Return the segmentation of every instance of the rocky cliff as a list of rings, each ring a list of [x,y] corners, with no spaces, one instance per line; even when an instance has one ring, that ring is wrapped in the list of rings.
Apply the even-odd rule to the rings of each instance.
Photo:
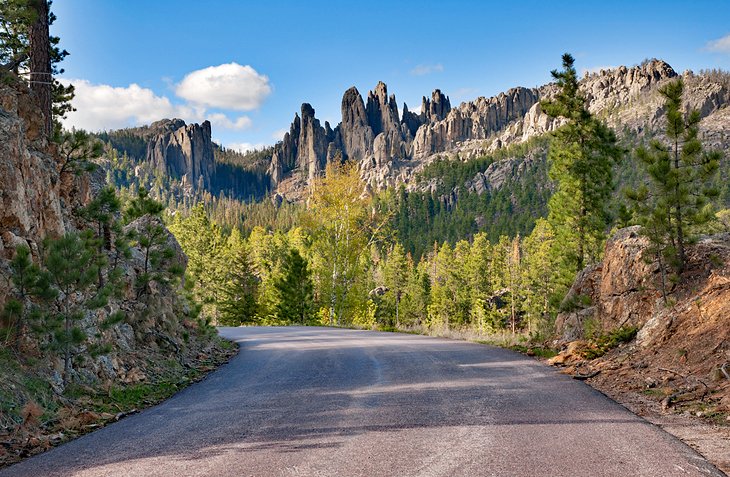
[[[346,90],[342,100],[342,122],[332,130],[327,124],[323,129],[314,118],[314,111],[309,104],[303,105],[302,119],[296,116],[289,132],[275,148],[269,172],[274,186],[280,185],[287,177],[299,176],[298,185],[303,186],[334,157],[358,161],[363,179],[375,189],[399,183],[412,184],[415,174],[439,157],[456,157],[465,160],[538,137],[559,127],[562,122],[548,117],[540,108],[540,101],[551,97],[556,91],[554,84],[533,88],[518,87],[489,98],[483,97],[452,107],[449,98],[436,89],[429,99],[424,96],[419,114],[413,113],[405,103],[400,116],[395,96],[388,94],[387,86],[381,82],[367,94],[366,102],[355,87]],[[603,118],[620,132],[636,135],[654,134],[661,127],[662,101],[657,88],[678,75],[667,63],[659,60],[650,60],[633,67],[622,67],[586,74],[581,81],[581,88],[588,102],[589,110]],[[687,107],[699,108],[703,118],[702,132],[709,145],[728,148],[730,144],[727,133],[727,106],[730,102],[730,83],[726,74],[709,72],[697,74],[685,72],[683,76],[687,85]],[[306,108],[311,132],[301,130]]]
[[[146,159],[157,171],[180,181],[185,185],[192,188],[209,188],[215,170],[214,151],[211,136],[211,122],[205,121],[201,124],[185,124],[184,120],[176,119],[157,121],[149,126]]]
[[[42,134],[43,122],[42,118],[33,114],[35,106],[29,91],[24,90],[16,91],[8,87],[0,87],[0,232],[0,255],[7,259],[19,242],[28,240],[34,246],[46,236],[63,234],[65,227],[61,204],[60,179],[56,160],[53,155],[53,148]]]
[[[568,367],[568,371],[595,377],[595,384],[611,393],[633,392],[656,397],[664,409],[676,406],[705,414],[730,412],[730,234],[724,233],[705,237],[688,249],[688,264],[678,283],[670,283],[668,301],[664,302],[660,289],[660,271],[657,264],[647,259],[647,240],[640,235],[638,226],[619,231],[607,241],[603,262],[586,269],[578,276],[565,301],[570,309],[558,315],[556,325],[560,340],[568,346],[552,361]],[[592,344],[583,340],[591,336],[605,336],[630,327],[638,329],[637,338],[597,359],[591,360]]]

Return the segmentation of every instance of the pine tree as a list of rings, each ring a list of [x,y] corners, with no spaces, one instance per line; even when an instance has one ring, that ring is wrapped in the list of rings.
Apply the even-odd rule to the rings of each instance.
[[[286,322],[302,324],[310,323],[314,316],[314,285],[312,279],[312,274],[305,259],[301,255],[297,249],[291,249],[283,263],[282,276],[276,280],[274,285],[278,295],[278,299],[276,308],[278,318]]]
[[[18,74],[20,67],[26,63],[29,55],[29,39],[30,25],[34,23],[36,12],[28,6],[28,0],[4,0],[0,5],[0,71],[10,73]]]
[[[634,190],[627,190],[626,194],[633,203],[635,216],[652,245],[650,252],[659,262],[663,275],[665,264],[671,266],[677,277],[684,271],[687,262],[686,246],[696,240],[698,233],[702,232],[715,217],[710,201],[718,196],[718,190],[709,186],[718,170],[721,154],[717,151],[705,152],[698,138],[698,125],[701,118],[698,110],[684,114],[682,100],[684,84],[681,78],[661,87],[660,92],[665,99],[666,117],[666,143],[654,139],[648,148],[643,147],[637,148],[636,155],[650,179],[649,183]],[[666,285],[662,274],[662,290],[666,299]]]
[[[69,382],[73,368],[73,359],[88,337],[79,323],[85,316],[86,312],[106,305],[108,295],[94,286],[100,265],[95,254],[96,244],[91,233],[87,231],[80,234],[70,233],[54,240],[47,241],[43,275],[35,286],[47,296],[55,296],[56,310],[48,312],[46,318],[46,329],[51,332],[51,347],[62,354],[64,365],[63,381],[65,385]]]
[[[38,101],[40,110],[44,113],[44,130],[46,137],[50,138],[61,128],[57,120],[73,109],[70,102],[74,95],[73,85],[62,85],[54,76],[65,72],[57,66],[69,53],[59,47],[60,38],[49,34],[49,28],[54,22],[57,16],[50,10],[51,2],[46,0],[3,0],[0,4],[0,73],[11,73],[2,75],[4,80],[19,81],[19,71],[27,69],[29,73],[27,80]]]
[[[62,131],[57,129],[54,140],[58,145],[58,153],[62,160],[59,175],[70,174],[79,175],[83,173],[92,171],[97,167],[93,161],[98,158],[103,154],[103,144],[87,132],[82,130]]]
[[[233,248],[226,254],[228,271],[219,292],[218,308],[220,313],[219,323],[228,326],[239,326],[245,324],[255,323],[257,316],[257,298],[259,281],[254,272],[253,266],[246,246],[242,243],[238,247]]]
[[[21,246],[16,249],[15,256],[10,263],[12,274],[12,281],[16,289],[16,297],[8,300],[0,316],[2,325],[3,342],[14,349],[18,348],[28,326],[29,311],[25,309],[27,298],[34,293],[40,270],[32,261],[30,248],[26,246]]]
[[[113,187],[107,187],[102,189],[96,197],[84,208],[80,211],[80,215],[93,224],[93,228],[97,239],[97,260],[101,262],[105,262],[107,258],[104,251],[111,251],[116,242],[112,238],[114,226],[121,209],[121,203]],[[104,280],[103,267],[99,267],[98,276],[98,285],[100,288],[104,286]]]
[[[480,232],[474,236],[471,246],[469,258],[465,264],[468,281],[468,289],[471,295],[471,299],[470,322],[478,329],[480,333],[484,333],[488,321],[487,314],[487,301],[493,291],[493,279],[491,273],[491,259],[492,247],[485,234]]]
[[[142,273],[138,278],[137,284],[138,296],[147,293],[149,283],[153,281],[164,281],[176,276],[182,275],[183,271],[180,264],[170,262],[174,255],[174,250],[167,246],[168,234],[159,217],[164,209],[164,205],[150,197],[148,191],[140,187],[136,197],[131,200],[124,212],[125,221],[129,222],[140,219],[139,226],[134,237],[137,246],[141,248],[144,256],[144,261]]]
[[[551,71],[560,91],[553,100],[541,102],[541,106],[548,115],[554,118],[563,118],[567,122],[553,133],[549,148],[550,178],[557,183],[557,189],[549,202],[549,215],[551,224],[555,228],[565,265],[577,273],[587,264],[598,260],[610,218],[608,209],[613,185],[613,165],[619,161],[622,155],[614,132],[591,114],[586,107],[586,101],[579,88],[573,57],[566,53],[563,57],[563,71]]]
[[[552,250],[555,239],[553,229],[546,219],[538,219],[532,233],[525,239],[523,244],[524,254],[523,279],[525,283],[526,294],[523,307],[527,314],[528,333],[533,331],[533,324],[538,323],[545,324],[549,319],[551,314],[555,307],[555,302],[561,299],[567,290],[560,288],[557,263]]]
[[[175,236],[188,258],[188,263],[186,272],[187,280],[193,283],[194,297],[203,304],[203,313],[210,318],[215,318],[216,314],[215,305],[220,288],[219,284],[223,282],[229,268],[226,260],[234,258],[241,245],[240,233],[234,229],[226,244],[219,226],[210,221],[203,205],[199,204],[192,209],[188,217],[180,219],[178,215],[169,229]]]

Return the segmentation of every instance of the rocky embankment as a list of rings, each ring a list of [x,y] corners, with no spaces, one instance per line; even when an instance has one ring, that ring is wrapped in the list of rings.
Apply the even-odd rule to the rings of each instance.
[[[61,377],[65,369],[61,354],[49,346],[49,330],[32,331],[28,323],[22,330],[21,338],[0,343],[0,466],[45,449],[54,444],[120,417],[132,409],[161,398],[226,359],[229,352],[208,326],[197,321],[194,308],[182,295],[179,282],[160,279],[152,280],[140,294],[139,280],[145,270],[146,252],[137,242],[128,258],[109,255],[109,263],[118,263],[123,277],[114,294],[102,308],[85,314],[79,323],[88,340],[77,348],[72,372],[65,384]],[[10,262],[21,247],[29,247],[34,264],[40,263],[45,241],[90,227],[78,213],[105,186],[102,174],[61,174],[61,161],[56,146],[41,134],[43,121],[30,91],[22,87],[1,86],[0,91],[0,330],[11,325],[3,310],[10,299],[20,300],[28,309],[39,303],[17,289]],[[196,132],[196,127],[180,127],[155,137],[153,151],[166,151],[166,163],[171,163],[174,150],[185,156],[189,144],[194,158],[198,148],[184,138]],[[163,226],[164,248],[172,252],[165,260],[178,268],[186,266],[187,259],[173,236]],[[152,222],[162,225],[156,217],[144,216],[126,226],[124,233],[146,227]],[[121,313],[123,319],[110,326],[105,325],[106,318]],[[121,399],[129,391],[139,399]],[[47,313],[53,313],[53,305],[49,305]],[[74,294],[70,301],[82,299]],[[205,178],[203,170],[197,177]]]
[[[556,326],[564,349],[550,362],[597,388],[636,412],[661,425],[706,453],[714,454],[715,464],[730,471],[730,455],[727,451],[730,440],[730,373],[730,233],[706,236],[688,250],[688,265],[678,284],[670,284],[666,304],[660,289],[661,274],[658,265],[646,256],[647,242],[639,233],[638,226],[619,230],[607,243],[603,261],[580,274],[566,298],[565,305],[571,309],[558,315]]]

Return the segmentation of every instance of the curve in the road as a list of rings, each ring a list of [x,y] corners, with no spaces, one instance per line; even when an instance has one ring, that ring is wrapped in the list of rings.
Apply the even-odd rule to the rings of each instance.
[[[2,471],[0,476],[362,476],[717,476],[724,475],[685,444],[634,415],[596,391],[537,362],[506,350],[463,342],[409,335],[323,328],[248,328],[221,328],[221,334],[241,344],[241,352],[223,368],[160,405]]]

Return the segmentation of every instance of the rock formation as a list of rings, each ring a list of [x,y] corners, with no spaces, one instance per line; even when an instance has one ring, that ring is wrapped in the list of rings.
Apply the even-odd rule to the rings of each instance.
[[[30,92],[26,90],[16,91],[8,87],[1,87],[0,95],[0,255],[8,256],[19,242],[30,241],[30,245],[36,244],[46,236],[62,234],[65,229],[61,204],[60,180],[57,163],[52,154],[52,148],[42,133],[43,127],[42,117],[34,113],[34,103]]]
[[[705,238],[688,251],[688,267],[679,286],[669,285],[673,304],[665,305],[660,290],[660,272],[657,263],[645,260],[648,247],[648,241],[640,235],[638,225],[620,230],[607,241],[603,261],[587,268],[577,277],[566,298],[566,303],[576,303],[574,309],[559,314],[556,321],[556,330],[564,342],[582,338],[587,320],[591,320],[600,332],[608,332],[623,326],[639,327],[638,344],[647,345],[661,341],[663,335],[669,332],[675,317],[692,310],[703,316],[702,320],[730,320],[730,250],[728,233]],[[579,305],[583,300],[591,302],[587,307]]]
[[[324,170],[327,162],[328,155],[333,154],[330,150],[330,144],[334,142],[336,135],[327,122],[323,128],[315,117],[315,111],[309,103],[303,103],[301,109],[301,119],[297,113],[288,131],[282,141],[277,144],[272,155],[272,160],[268,171],[274,185],[280,183],[284,176],[292,171],[297,171],[308,180],[312,180],[319,172]]]
[[[368,117],[363,100],[358,90],[354,86],[346,91],[343,97],[341,106],[342,118],[340,129],[342,151],[345,157],[358,161],[360,161],[370,153],[374,139],[373,131],[368,122]]]
[[[205,120],[201,125],[195,124],[186,125],[184,121],[177,119],[157,121],[150,126],[151,137],[148,143],[146,160],[152,164],[156,170],[173,178],[181,180],[183,184],[194,189],[199,188],[209,187],[215,167],[213,145],[211,138],[211,123]]]

